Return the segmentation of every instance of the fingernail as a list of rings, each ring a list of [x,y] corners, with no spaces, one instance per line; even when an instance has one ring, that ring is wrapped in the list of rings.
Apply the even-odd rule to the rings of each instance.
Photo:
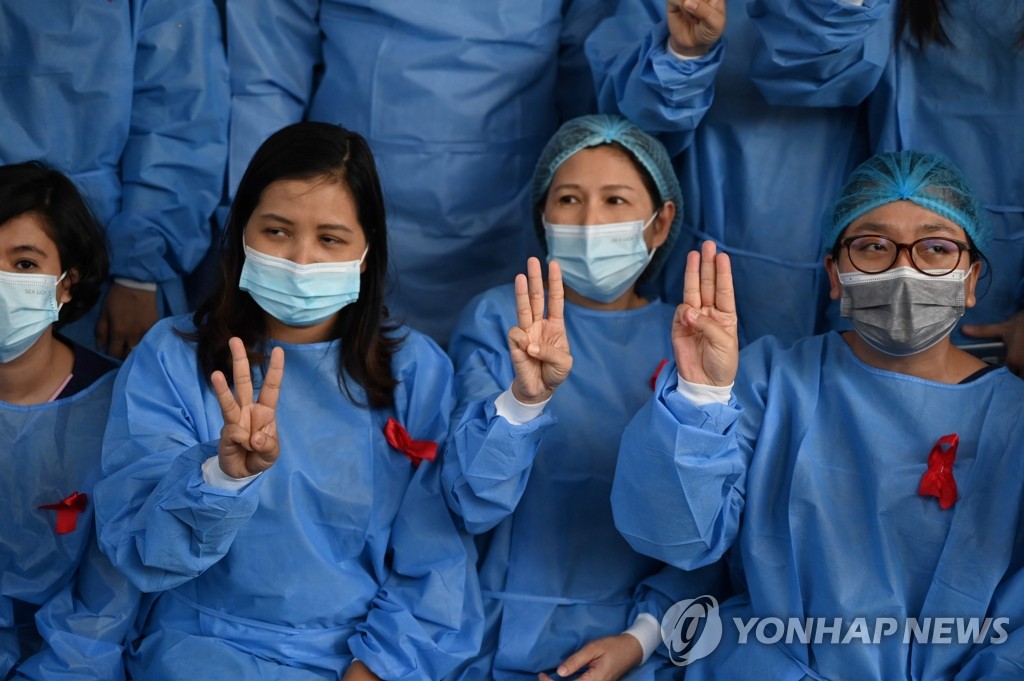
[[[557,669],[556,673],[560,676],[566,676],[568,671],[566,667],[562,666],[561,666]]]
[[[264,444],[266,438],[263,433],[258,433],[254,435],[253,440],[254,444],[258,446]]]
[[[539,346],[536,344],[530,344],[527,349],[528,354],[533,355],[537,355],[539,352]]]

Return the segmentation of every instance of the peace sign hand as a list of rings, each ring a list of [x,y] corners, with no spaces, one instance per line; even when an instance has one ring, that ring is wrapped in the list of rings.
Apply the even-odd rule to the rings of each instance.
[[[515,280],[515,290],[518,325],[511,328],[508,334],[509,349],[515,375],[511,389],[514,397],[523,404],[538,403],[549,398],[557,387],[567,378],[573,362],[564,325],[564,295],[560,267],[555,260],[549,266],[548,317],[544,318],[545,296],[540,261],[532,256],[527,262],[528,275],[518,274]]]
[[[724,253],[716,253],[716,247],[713,241],[704,241],[701,252],[692,251],[688,254],[684,278],[683,303],[677,307],[672,326],[672,340],[676,362],[683,379],[691,383],[718,386],[728,386],[734,382],[738,366],[738,346],[737,321],[730,258]]]
[[[243,342],[237,336],[229,339],[235,395],[233,394],[222,371],[215,371],[211,376],[211,382],[220,406],[224,422],[218,447],[218,462],[222,471],[233,478],[244,478],[269,469],[276,461],[280,453],[276,422],[276,410],[284,369],[284,350],[276,346],[272,351],[268,371],[257,402],[253,403],[253,388],[249,363]]]
[[[689,57],[700,57],[707,53],[724,32],[726,23],[726,0],[667,0],[666,9],[667,22],[670,34],[669,40],[672,50],[679,54]]]

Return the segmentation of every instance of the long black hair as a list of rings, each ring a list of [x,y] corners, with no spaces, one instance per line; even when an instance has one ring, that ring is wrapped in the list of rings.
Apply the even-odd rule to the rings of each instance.
[[[38,216],[47,235],[56,244],[62,270],[75,272],[69,288],[71,301],[61,307],[57,325],[63,325],[81,318],[99,299],[102,284],[108,275],[109,261],[105,235],[74,183],[62,173],[40,162],[29,162],[0,166],[0,224],[25,214]]]
[[[265,189],[275,181],[319,179],[345,185],[356,203],[356,212],[368,246],[358,299],[341,310],[331,330],[331,339],[340,339],[339,385],[349,399],[360,405],[347,381],[349,377],[364,389],[369,406],[377,408],[392,405],[395,382],[390,361],[403,340],[392,333],[398,325],[388,322],[383,300],[387,265],[386,216],[379,179],[371,151],[363,137],[339,126],[325,123],[305,122],[288,126],[270,136],[255,153],[239,185],[228,218],[222,245],[220,277],[211,294],[194,314],[195,334],[184,334],[198,342],[197,354],[205,376],[219,369],[229,378],[231,361],[228,340],[234,335],[242,339],[253,363],[263,363],[267,359],[265,314],[250,295],[237,287],[244,259],[243,232]]]

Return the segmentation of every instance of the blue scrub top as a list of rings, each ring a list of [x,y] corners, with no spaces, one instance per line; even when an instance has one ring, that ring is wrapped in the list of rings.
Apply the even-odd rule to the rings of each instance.
[[[445,458],[445,491],[456,498],[454,505],[472,528],[481,532],[479,566],[488,626],[481,655],[449,678],[463,680],[485,678],[506,681],[534,680],[538,671],[550,672],[589,641],[624,632],[641,612],[659,618],[671,603],[715,589],[717,573],[712,568],[689,575],[633,551],[615,529],[609,501],[620,436],[631,416],[651,396],[655,374],[672,355],[670,331],[674,308],[658,301],[626,311],[597,311],[566,302],[566,329],[573,357],[573,369],[536,421],[513,429],[537,428],[524,434],[537,442],[514,457],[508,450],[461,447],[459,455]],[[511,385],[514,375],[507,344],[508,329],[517,324],[514,287],[508,284],[488,291],[472,301],[458,321],[449,351],[456,365],[458,410],[469,416],[482,411],[495,421],[493,398]],[[672,666],[657,654],[627,678],[652,680],[657,670]]]
[[[233,194],[254,150],[274,129],[304,119],[338,123],[365,136],[373,151],[381,177],[389,221],[389,251],[397,278],[389,295],[390,311],[441,343],[447,343],[454,320],[472,296],[513,279],[529,255],[539,252],[530,219],[529,185],[540,150],[563,121],[595,110],[593,86],[581,44],[594,25],[613,11],[615,0],[439,0],[411,3],[404,0],[305,0],[283,3],[272,0],[249,0],[227,6],[227,32],[232,84],[231,154],[228,187]]]
[[[615,16],[602,22],[585,44],[598,86],[599,107],[603,112],[620,113],[664,142],[673,157],[683,193],[683,232],[655,285],[656,293],[669,302],[681,301],[686,253],[708,238],[731,255],[737,298],[746,303],[738,309],[741,346],[767,334],[789,342],[826,329],[827,278],[822,265],[821,219],[850,170],[868,155],[856,107],[806,110],[782,101],[766,103],[748,73],[754,54],[756,33],[742,2],[728,2],[725,37],[700,59],[681,60],[666,51],[668,36],[664,1],[622,2]]]
[[[357,658],[384,679],[437,679],[478,647],[481,616],[476,581],[463,540],[439,492],[436,464],[415,465],[385,440],[384,425],[393,416],[415,440],[445,441],[451,404],[452,369],[447,357],[429,340],[409,329],[391,367],[398,382],[392,409],[366,409],[347,400],[338,386],[338,341],[303,345],[280,344],[287,358],[277,413],[281,455],[275,465],[237,493],[205,484],[200,465],[216,453],[223,421],[216,397],[198,368],[194,345],[175,332],[194,330],[188,317],[162,320],[131,354],[120,372],[104,445],[104,466],[108,476],[97,487],[97,516],[102,548],[148,596],[143,608],[148,619],[129,662],[136,677],[149,679],[208,678],[336,678]],[[253,381],[258,391],[264,376],[256,366]],[[366,399],[362,391],[350,381],[357,400]]]
[[[768,100],[818,108],[865,103],[872,153],[908,149],[946,155],[962,170],[988,212],[994,239],[985,252],[991,264],[991,277],[979,284],[977,305],[964,315],[963,323],[991,323],[1004,321],[1024,306],[1024,172],[1020,160],[1024,153],[1024,65],[1019,44],[1024,25],[1024,5],[1014,0],[962,0],[948,4],[940,17],[953,46],[932,44],[921,50],[908,31],[894,41],[899,3],[895,0],[868,0],[860,7],[839,1],[807,3],[788,0],[756,0],[750,4],[750,14],[760,34],[753,67],[760,88]],[[962,340],[958,327],[953,341]]]
[[[1024,384],[1003,367],[963,384],[943,384],[874,368],[861,362],[837,332],[808,338],[787,347],[768,337],[743,350],[732,403],[695,407],[678,393],[675,369],[663,373],[656,396],[634,417],[623,438],[612,499],[617,526],[637,549],[685,568],[701,566],[727,553],[745,592],[723,604],[720,615],[726,626],[721,644],[711,655],[687,667],[687,679],[804,678],[923,679],[976,679],[1014,666],[1024,650],[1024,594],[1020,590],[1024,564],[1024,484],[1024,423],[1020,418]],[[732,618],[845,618],[843,636],[859,616],[873,626],[878,618],[894,618],[901,634],[882,638],[879,643],[832,644],[830,637],[760,643],[753,633],[742,645]],[[949,644],[921,645],[902,636],[909,617],[1010,618],[1004,643],[974,645],[955,636]],[[917,493],[930,453],[938,439],[953,432],[960,437],[953,472],[960,499],[946,511],[935,498]]]

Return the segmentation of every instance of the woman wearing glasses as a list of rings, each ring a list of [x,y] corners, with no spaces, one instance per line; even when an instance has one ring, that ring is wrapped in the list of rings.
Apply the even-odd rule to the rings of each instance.
[[[1003,367],[990,366],[950,344],[950,331],[975,298],[980,253],[991,239],[982,208],[957,169],[943,157],[908,151],[877,155],[855,170],[834,207],[823,237],[834,246],[824,260],[832,292],[856,330],[811,337],[786,347],[767,337],[738,352],[730,260],[710,243],[687,260],[684,303],[678,308],[671,332],[678,371],[664,371],[653,399],[636,415],[624,435],[612,497],[617,526],[636,549],[687,569],[709,564],[728,552],[740,594],[721,604],[722,639],[716,649],[687,667],[687,681],[717,678],[836,679],[965,679],[1019,676],[1024,620],[1024,534],[1020,520],[1024,489],[1023,383]]]

